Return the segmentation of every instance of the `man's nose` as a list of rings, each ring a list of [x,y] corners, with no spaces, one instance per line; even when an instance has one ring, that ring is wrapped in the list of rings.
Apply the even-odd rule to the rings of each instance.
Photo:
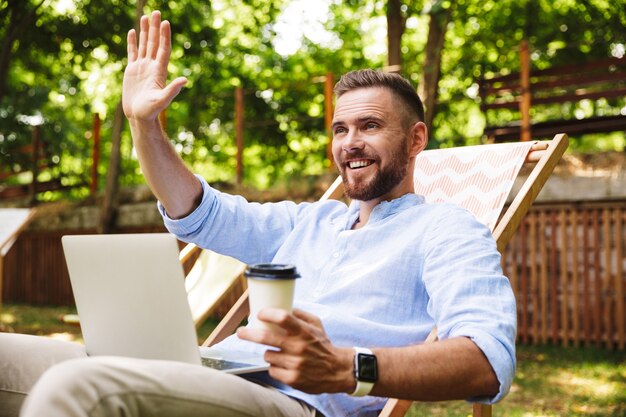
[[[358,130],[355,129],[350,131],[346,136],[342,144],[342,147],[344,151],[348,152],[356,150],[363,149],[364,147],[364,142]]]

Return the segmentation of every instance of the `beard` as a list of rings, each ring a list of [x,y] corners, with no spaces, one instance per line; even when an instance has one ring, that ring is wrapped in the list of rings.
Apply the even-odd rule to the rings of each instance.
[[[365,181],[357,181],[351,180],[347,174],[348,168],[343,164],[338,164],[342,178],[346,195],[351,199],[362,201],[369,201],[380,197],[388,193],[404,179],[408,173],[409,157],[409,152],[403,140],[399,145],[391,154],[391,160],[387,167],[378,170],[372,177]],[[365,154],[359,151],[350,154],[349,157],[354,158],[369,158]],[[375,158],[370,158],[376,161],[379,160]]]

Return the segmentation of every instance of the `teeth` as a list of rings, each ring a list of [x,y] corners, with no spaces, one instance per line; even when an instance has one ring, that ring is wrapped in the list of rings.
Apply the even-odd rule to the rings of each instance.
[[[364,160],[359,160],[361,161],[353,161],[349,162],[349,167],[353,169],[367,166],[370,164],[369,162]]]

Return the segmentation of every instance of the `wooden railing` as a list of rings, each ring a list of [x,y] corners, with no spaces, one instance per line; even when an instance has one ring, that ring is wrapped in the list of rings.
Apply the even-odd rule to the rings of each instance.
[[[40,126],[33,126],[31,143],[9,151],[9,155],[0,166],[0,200],[18,198],[28,196],[30,205],[35,205],[39,193],[50,191],[56,191],[89,185],[92,195],[96,195],[98,188],[98,166],[100,159],[101,118],[97,112],[93,116],[93,127],[90,133],[93,140],[91,147],[91,160],[90,181],[85,178],[73,179],[66,185],[62,178],[62,173],[57,172],[61,155],[57,153],[49,152],[50,138],[46,138]],[[16,178],[30,171],[30,182],[25,182]],[[48,172],[52,178],[43,181],[39,179],[39,174]]]
[[[530,48],[527,41],[522,41],[520,48],[520,72],[497,76],[479,81],[481,102],[481,109],[486,118],[487,125],[483,132],[489,142],[550,138],[558,133],[565,132],[571,137],[589,133],[601,133],[623,131],[626,127],[626,115],[620,112],[626,92],[626,58],[622,57],[607,58],[591,62],[576,63],[539,70],[531,68],[532,62]],[[587,115],[583,118],[565,115],[569,112],[562,110],[549,112],[547,106],[561,105],[565,103],[575,106],[584,101],[598,102],[601,98],[605,109],[593,115]],[[498,124],[491,115],[499,112],[503,109],[513,110],[519,113],[519,121],[506,124]],[[532,120],[531,114],[551,114],[555,115],[547,120]]]
[[[518,339],[524,343],[558,343],[564,345],[599,345],[624,350],[626,343],[625,303],[626,223],[626,206],[623,201],[614,203],[574,204],[535,206],[527,216],[503,255],[503,269],[510,279],[516,295],[518,304]]]

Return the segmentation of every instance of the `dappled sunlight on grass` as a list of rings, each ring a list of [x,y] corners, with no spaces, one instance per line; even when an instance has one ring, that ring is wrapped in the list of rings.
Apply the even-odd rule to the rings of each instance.
[[[593,397],[597,399],[608,398],[617,395],[619,388],[617,382],[613,382],[604,380],[609,375],[600,375],[597,377],[589,377],[581,376],[569,371],[562,371],[557,373],[549,378],[550,382],[559,385],[563,386],[564,389],[570,390],[577,395]],[[622,385],[622,389],[625,389]]]
[[[82,338],[82,336],[74,334],[67,332],[63,332],[65,333],[53,333],[48,335],[44,335],[44,337],[46,337],[57,340],[61,340],[66,341],[75,342],[83,344],[84,342]]]
[[[56,339],[84,343],[80,326],[79,318],[74,307],[43,306],[33,306],[18,304],[2,304],[0,308],[0,332],[20,333],[37,335]],[[213,330],[219,321],[209,318],[197,329],[199,345],[203,342]]]
[[[71,307],[63,307],[53,306],[35,307],[27,305],[17,304],[4,304],[0,306],[0,330],[6,332],[11,332],[38,335],[60,339],[82,342],[82,336],[80,326],[76,323],[63,321],[65,316],[75,314],[75,309]]]
[[[626,417],[626,358],[626,352],[609,351],[602,348],[572,348],[556,346],[518,346],[518,367],[515,379],[508,396],[501,402],[495,405],[493,411],[493,416],[520,417],[605,417]],[[449,402],[445,403],[420,403],[413,406],[409,415],[413,417],[423,416],[464,417],[471,414],[471,405],[461,402]]]
[[[584,348],[574,348],[553,346],[533,347],[519,346],[518,351],[518,370],[514,384],[514,388],[503,403],[502,407],[531,408],[535,411],[524,415],[535,416],[547,415],[552,416],[626,416],[626,374],[626,352],[616,352],[594,347]]]
[[[1,314],[0,315],[0,323],[1,323],[8,326],[9,325],[11,325],[15,323],[16,319],[15,315],[8,313],[3,313]]]

